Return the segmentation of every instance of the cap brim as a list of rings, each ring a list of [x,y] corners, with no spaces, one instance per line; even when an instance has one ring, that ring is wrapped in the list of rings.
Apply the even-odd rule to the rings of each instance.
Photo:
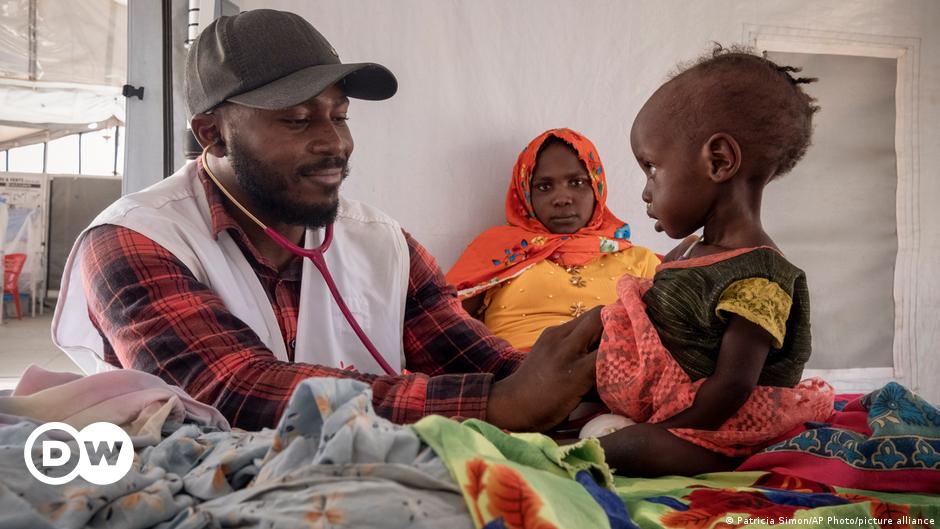
[[[391,97],[397,92],[397,80],[387,68],[374,63],[358,63],[354,64],[338,64],[313,66],[298,71],[253,90],[226,99],[229,101],[249,107],[272,110],[290,107],[304,102],[314,97],[330,86],[339,83],[347,97],[368,100],[383,100]]]

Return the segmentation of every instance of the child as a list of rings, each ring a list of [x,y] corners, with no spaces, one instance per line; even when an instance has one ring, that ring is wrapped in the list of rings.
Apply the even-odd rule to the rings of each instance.
[[[649,216],[656,219],[656,230],[685,241],[667,255],[652,281],[625,276],[617,286],[619,300],[602,312],[605,331],[597,357],[597,391],[612,412],[638,422],[601,439],[612,465],[626,475],[692,474],[733,469],[740,460],[804,421],[824,421],[832,411],[833,389],[818,378],[799,382],[810,354],[809,299],[804,272],[788,262],[761,225],[760,208],[764,185],[791,170],[810,144],[813,114],[819,109],[799,85],[814,80],[790,77],[796,71],[739,49],[718,49],[659,88],[640,110],[631,132],[631,146],[648,180],[642,195]],[[703,238],[687,237],[704,227]]]

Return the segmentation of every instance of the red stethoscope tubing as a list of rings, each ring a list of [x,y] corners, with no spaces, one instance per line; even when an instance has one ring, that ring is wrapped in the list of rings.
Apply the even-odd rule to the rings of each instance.
[[[324,240],[318,248],[310,249],[304,249],[292,243],[279,233],[269,227],[264,228],[265,233],[285,249],[296,255],[308,258],[318,270],[326,283],[336,304],[362,343],[376,361],[388,375],[396,374],[365,333],[358,323],[345,303],[327,266],[324,255],[332,240],[333,232],[333,224],[328,224],[325,229]]]
[[[240,209],[249,216],[249,218],[261,227],[267,235],[281,247],[295,255],[308,258],[319,272],[326,283],[335,302],[345,318],[363,345],[375,360],[388,375],[398,375],[379,352],[355,319],[342,297],[328,268],[323,254],[329,247],[333,238],[333,225],[329,224],[325,228],[324,240],[319,247],[311,249],[301,248],[273,229],[267,226],[254,216],[231,195],[218,180],[209,168],[206,157],[207,147],[203,150],[202,158],[203,168],[220,190]]]

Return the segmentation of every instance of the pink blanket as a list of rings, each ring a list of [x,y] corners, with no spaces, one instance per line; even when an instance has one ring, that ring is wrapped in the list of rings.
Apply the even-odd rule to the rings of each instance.
[[[78,429],[95,422],[104,421],[119,425],[133,437],[155,437],[158,442],[160,429],[166,421],[180,422],[187,421],[229,430],[228,422],[217,409],[195,400],[178,387],[170,385],[158,377],[136,370],[116,370],[84,376],[79,374],[54,372],[32,365],[26,371],[11,396],[0,397],[0,425],[19,421],[18,417],[26,417],[42,422],[64,422]]]

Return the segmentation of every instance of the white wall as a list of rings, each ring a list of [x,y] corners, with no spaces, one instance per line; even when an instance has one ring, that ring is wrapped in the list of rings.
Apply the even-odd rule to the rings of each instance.
[[[940,136],[940,62],[940,3],[932,0],[758,1],[751,0],[667,1],[457,0],[242,0],[242,9],[265,7],[292,10],[306,17],[334,44],[344,61],[377,61],[389,67],[401,81],[399,94],[389,102],[354,102],[351,125],[357,146],[353,158],[353,171],[344,192],[387,210],[432,251],[446,270],[471,238],[486,227],[503,222],[503,199],[514,158],[530,138],[549,127],[568,126],[581,131],[596,143],[607,168],[611,209],[633,225],[634,241],[663,252],[673,243],[654,233],[639,200],[643,180],[629,150],[627,135],[636,111],[679,61],[690,59],[709,49],[711,41],[731,43],[743,41],[747,24],[869,35],[920,38],[917,86],[919,159],[914,160],[920,176],[913,205],[918,219],[914,268],[927,271],[940,264]],[[935,374],[917,385],[931,400],[940,401],[940,366],[939,281],[925,272],[917,277],[912,317],[919,373]]]

